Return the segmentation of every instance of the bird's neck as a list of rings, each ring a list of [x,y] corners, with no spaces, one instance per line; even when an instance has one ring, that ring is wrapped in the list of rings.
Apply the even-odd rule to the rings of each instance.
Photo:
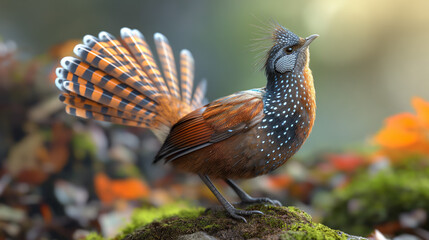
[[[304,115],[309,122],[308,127],[312,128],[314,120],[316,107],[315,98],[315,93],[313,79],[311,70],[306,66],[299,71],[293,71],[282,74],[276,72],[268,75],[266,91],[266,95],[264,101],[264,108],[265,114],[274,115],[279,117],[283,117],[298,114]]]

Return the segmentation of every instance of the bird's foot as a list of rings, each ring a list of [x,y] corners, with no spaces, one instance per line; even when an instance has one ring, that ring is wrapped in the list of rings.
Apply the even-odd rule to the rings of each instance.
[[[250,197],[249,195],[249,197],[242,199],[242,201],[237,204],[242,206],[249,205],[257,203],[265,203],[276,206],[282,206],[281,202],[277,200],[272,199],[264,197],[258,198]]]
[[[255,198],[250,196],[235,183],[230,179],[225,179],[226,183],[235,191],[241,200],[242,201],[237,204],[240,205],[244,205],[244,206],[257,203],[265,203],[276,206],[282,206],[282,204],[277,200],[273,200],[269,198],[264,197],[260,198]]]
[[[200,174],[200,177],[202,180],[213,193],[231,217],[238,220],[242,220],[243,222],[247,223],[247,220],[241,215],[248,216],[254,214],[262,214],[263,216],[263,212],[256,210],[243,210],[237,209],[223,197],[213,184],[208,176]],[[228,180],[227,182],[236,188],[234,188],[238,193],[241,199],[247,199],[252,198],[249,196],[243,191],[236,186],[232,181]]]
[[[242,220],[243,222],[247,223],[247,220],[242,216],[249,216],[255,214],[259,214],[263,215],[264,213],[260,211],[256,210],[243,210],[237,209],[231,206],[232,207],[225,208],[225,209],[231,217],[238,220]]]

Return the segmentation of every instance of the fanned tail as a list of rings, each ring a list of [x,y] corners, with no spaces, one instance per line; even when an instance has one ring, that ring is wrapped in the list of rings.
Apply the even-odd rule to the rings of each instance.
[[[121,40],[106,32],[100,32],[98,38],[87,34],[83,39],[83,44],[78,44],[73,51],[80,58],[66,57],[61,60],[61,68],[57,69],[56,86],[63,92],[60,96],[60,100],[66,105],[66,113],[80,117],[104,121],[131,126],[150,128],[161,141],[168,135],[170,129],[178,120],[191,111],[202,106],[203,102],[206,82],[202,81],[197,87],[192,98],[192,93],[194,73],[194,60],[189,50],[182,50],[180,57],[180,81],[179,81],[172,49],[166,37],[159,33],[154,36],[157,52],[159,56],[163,71],[163,76],[154,59],[153,54],[143,36],[138,30],[123,28],[121,32]]]

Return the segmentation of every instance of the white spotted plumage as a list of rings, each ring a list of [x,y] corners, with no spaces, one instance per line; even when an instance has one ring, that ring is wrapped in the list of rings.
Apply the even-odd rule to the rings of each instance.
[[[304,109],[309,109],[309,104],[305,100],[309,97],[305,87],[307,83],[302,72],[297,73],[291,72],[283,75],[275,76],[272,91],[267,91],[264,100],[264,112],[265,116],[257,130],[263,130],[267,134],[261,138],[260,142],[261,152],[264,152],[264,149],[273,149],[266,153],[264,172],[273,170],[288,159],[288,158],[296,152],[290,150],[297,145],[291,140],[297,128],[303,129],[308,123],[307,119],[302,120]],[[302,83],[298,84],[297,79]],[[257,136],[259,140],[260,135]]]

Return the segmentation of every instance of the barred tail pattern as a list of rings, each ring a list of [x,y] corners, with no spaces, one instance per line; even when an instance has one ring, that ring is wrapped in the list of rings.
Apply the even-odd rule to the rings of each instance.
[[[205,80],[199,84],[192,95],[194,72],[194,60],[189,50],[182,50],[180,57],[180,72],[178,76],[172,49],[166,37],[159,33],[154,34],[156,48],[163,72],[161,72],[143,35],[136,29],[122,28],[121,33],[121,39],[117,39],[112,35],[106,32],[100,32],[98,37],[87,35],[83,38],[83,44],[78,44],[73,51],[79,57],[66,57],[61,60],[61,67],[56,70],[57,77],[55,84],[61,90],[60,99],[66,106],[66,113],[80,117],[104,121],[131,126],[150,128],[160,140],[165,139],[171,127],[183,116],[193,110],[202,106],[205,92]]]

